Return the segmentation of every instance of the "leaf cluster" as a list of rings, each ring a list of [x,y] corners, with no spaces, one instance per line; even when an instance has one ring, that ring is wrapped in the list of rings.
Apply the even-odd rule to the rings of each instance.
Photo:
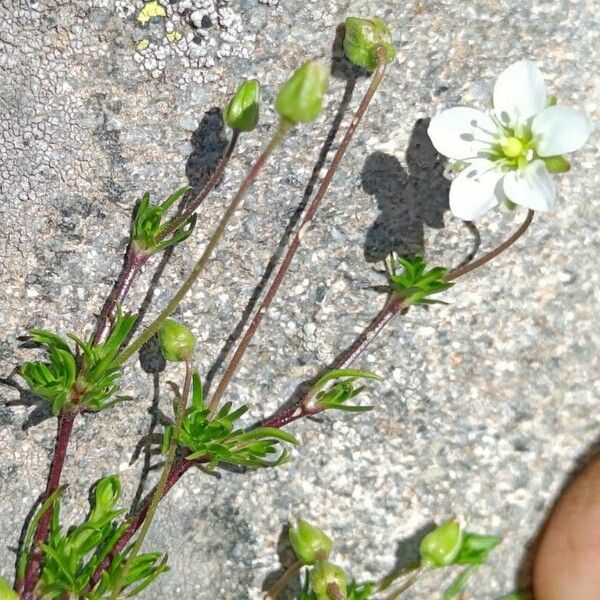
[[[118,554],[108,571],[104,573],[94,590],[90,590],[90,581],[95,571],[113,549],[126,527],[126,522],[117,527],[114,520],[126,511],[115,507],[121,493],[118,476],[111,476],[103,479],[95,486],[89,514],[81,524],[64,531],[60,523],[60,499],[65,487],[59,489],[43,503],[30,523],[18,564],[18,576],[22,580],[25,574],[27,558],[30,552],[33,536],[42,515],[48,510],[52,511],[50,529],[46,542],[40,545],[43,555],[41,575],[35,593],[46,600],[51,600],[69,597],[78,597],[95,600],[107,597],[116,579],[126,553]],[[136,586],[127,595],[136,595],[167,568],[160,554],[153,553],[139,556],[126,581],[126,586]]]
[[[324,410],[338,410],[357,413],[371,410],[373,406],[363,406],[351,404],[345,404],[348,400],[355,397],[364,390],[366,386],[355,387],[354,384],[358,379],[376,380],[380,380],[380,377],[366,370],[352,369],[338,369],[330,371],[323,376],[314,384],[309,393],[309,396],[315,398],[315,406]],[[324,389],[326,385],[335,380],[338,380],[327,389]]]
[[[193,374],[191,405],[186,411],[178,441],[180,445],[192,451],[186,458],[190,460],[204,458],[208,464],[208,468],[215,468],[219,462],[256,468],[277,466],[289,461],[289,451],[280,448],[281,442],[297,444],[297,440],[288,433],[276,428],[261,427],[246,431],[234,428],[236,421],[247,411],[247,407],[243,406],[233,410],[230,402],[223,405],[215,417],[209,420],[209,411],[204,402],[202,384],[198,373]],[[168,426],[165,430],[162,443],[162,451],[166,452],[169,447],[174,427]]]
[[[454,285],[444,280],[449,270],[443,267],[434,267],[428,270],[425,260],[419,255],[408,259],[391,254],[386,263],[389,282],[393,294],[403,299],[405,305],[418,304],[445,304],[445,302],[431,299],[430,296],[447,290]],[[398,274],[398,266],[402,266],[403,272]]]
[[[192,215],[166,239],[162,239],[170,225],[170,221],[163,222],[163,217],[177,201],[190,191],[192,187],[184,186],[176,191],[165,200],[162,204],[154,205],[150,203],[150,195],[147,191],[141,199],[132,225],[131,238],[136,250],[148,254],[153,254],[184,241],[192,232],[196,223],[197,215]]]
[[[119,309],[115,321],[107,340],[103,343],[94,345],[91,341],[85,342],[72,334],[67,335],[75,343],[76,352],[72,350],[67,341],[54,333],[38,329],[30,330],[31,340],[47,348],[47,361],[25,362],[20,369],[20,374],[34,393],[49,402],[53,413],[58,414],[62,408],[69,404],[78,405],[89,411],[99,411],[126,399],[122,397],[113,398],[119,390],[120,367],[113,364],[115,358],[137,319],[137,315],[123,314]]]

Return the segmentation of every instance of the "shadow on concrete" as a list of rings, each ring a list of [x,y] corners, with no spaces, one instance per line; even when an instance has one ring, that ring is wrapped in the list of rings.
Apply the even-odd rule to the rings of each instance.
[[[276,249],[268,263],[259,283],[255,288],[234,329],[227,338],[220,352],[208,371],[205,380],[205,387],[208,393],[216,375],[223,365],[227,356],[242,334],[262,293],[265,289],[283,254],[298,224],[319,180],[319,176],[334,142],[342,121],[349,107],[357,81],[360,77],[369,76],[368,72],[355,67],[345,58],[342,46],[344,34],[344,28],[342,24],[337,30],[332,50],[332,75],[346,82],[344,92],[336,113],[319,154],[301,200],[289,221]]]
[[[296,555],[289,541],[289,536],[290,524],[285,524],[281,530],[278,538],[276,550],[280,567],[275,569],[267,574],[262,584],[261,591],[266,591],[280,579],[290,566],[296,562]],[[288,598],[298,598],[302,584],[300,574],[296,574],[287,584],[283,591],[278,596],[279,599]]]
[[[424,253],[424,226],[439,229],[444,228],[444,213],[449,209],[448,198],[450,183],[444,176],[446,160],[437,153],[427,135],[428,119],[418,119],[414,125],[406,155],[406,171],[396,157],[382,152],[375,152],[366,159],[362,173],[362,186],[365,191],[376,198],[380,213],[366,235],[363,253],[368,262],[380,262],[393,251],[403,258]]]

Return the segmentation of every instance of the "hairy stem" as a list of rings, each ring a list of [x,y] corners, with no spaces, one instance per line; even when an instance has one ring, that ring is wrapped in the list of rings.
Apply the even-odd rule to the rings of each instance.
[[[280,286],[288,271],[291,263],[301,244],[302,238],[311,222],[314,218],[338,167],[365,113],[385,74],[386,62],[385,52],[378,52],[379,61],[368,88],[358,107],[350,124],[338,148],[315,196],[307,209],[299,228],[291,242],[281,264],[260,305],[240,342],[219,383],[209,403],[210,415],[214,415],[218,407],[219,403],[236,371],[250,343],[257,331]]]
[[[415,584],[420,577],[425,571],[425,569],[419,566],[416,570],[413,571],[401,585],[388,595],[385,598],[385,600],[395,600],[398,598],[406,591]]]
[[[409,308],[401,298],[392,295],[371,323],[337,359],[330,369],[341,369],[349,367],[366,349],[392,319],[397,314],[406,312]],[[526,232],[532,221],[534,212],[529,210],[523,223],[512,235],[499,245],[478,259],[464,266],[455,268],[447,274],[446,281],[455,280],[485,265],[510,247]],[[261,423],[264,427],[282,427],[295,420],[317,414],[323,410],[317,407],[310,408],[306,406],[309,397],[307,392],[296,403]]]
[[[149,498],[136,515],[131,519],[127,528],[119,539],[111,552],[109,557],[105,559],[97,569],[90,580],[90,586],[92,590],[98,582],[102,574],[109,566],[115,555],[122,551],[142,525],[145,520],[149,510],[151,501]],[[185,458],[181,458],[175,462],[170,470],[162,492],[163,498],[170,490],[192,466],[201,462],[201,460],[193,461],[189,461]],[[153,492],[150,498],[155,498],[155,492]]]
[[[132,356],[154,335],[158,332],[163,323],[175,310],[206,266],[223,235],[227,226],[240,204],[249,188],[272,153],[282,140],[291,127],[290,123],[282,120],[273,136],[263,152],[249,171],[216,228],[203,253],[184,282],[165,308],[155,319],[115,360],[115,364],[123,364]]]
[[[331,369],[346,368],[358,358],[398,312],[403,313],[409,309],[398,297],[391,297],[372,322],[337,360]],[[322,412],[322,408],[305,406],[309,394],[305,394],[292,406],[262,421],[259,426],[280,428],[299,419],[312,416]],[[522,236],[530,225],[533,215],[531,210],[520,228],[504,242],[494,249],[468,265],[455,269],[448,274],[448,278],[454,279],[465,275],[473,270],[466,267],[476,264],[478,268],[496,257],[502,252],[506,250]],[[209,460],[207,456],[192,461],[182,458],[175,462],[169,474],[168,483],[163,492],[163,497],[177,482],[188,469],[195,464],[200,464]],[[143,522],[148,508],[148,503],[145,503],[139,513],[131,522],[118,542],[113,552],[120,551],[133,536]],[[106,570],[110,561],[107,559],[97,570],[92,579],[92,585],[96,584],[102,572]]]
[[[469,273],[481,267],[491,261],[510,247],[527,231],[533,219],[534,211],[529,209],[525,219],[521,226],[508,238],[502,243],[489,252],[485,254],[481,257],[461,267],[458,267],[449,272],[445,278],[448,281],[452,281]]]
[[[295,560],[285,571],[282,575],[266,592],[266,597],[276,600],[279,595],[285,588],[291,580],[291,579],[297,575],[302,568],[303,564],[298,560]]]
[[[65,460],[70,437],[76,415],[75,411],[62,411],[59,417],[56,441],[46,489],[43,498],[47,498],[58,489]],[[31,600],[33,596],[33,591],[40,573],[43,552],[39,546],[46,540],[49,530],[52,512],[48,509],[40,518],[34,537],[30,556],[26,571],[25,579],[21,586],[22,600]]]
[[[240,132],[237,130],[233,130],[232,136],[228,146],[223,156],[209,179],[197,196],[192,200],[181,214],[170,221],[165,229],[157,238],[160,241],[167,237],[180,227],[199,207],[218,183],[221,178],[237,144]]]
[[[108,331],[111,319],[114,314],[117,304],[122,303],[133,282],[148,259],[150,255],[138,253],[135,249],[134,245],[130,242],[126,252],[125,259],[120,273],[114,285],[101,310],[93,336],[93,344],[101,343],[104,339]]]
[[[128,573],[143,543],[152,522],[160,501],[163,497],[175,458],[177,449],[177,443],[181,430],[184,418],[192,380],[192,366],[191,359],[187,358],[185,362],[185,375],[182,392],[176,403],[176,416],[166,458],[159,481],[153,494],[139,534],[134,543],[112,593],[111,600],[116,600],[126,579]]]

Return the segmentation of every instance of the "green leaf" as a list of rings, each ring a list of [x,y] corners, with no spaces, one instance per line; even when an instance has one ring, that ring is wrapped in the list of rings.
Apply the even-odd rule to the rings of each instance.
[[[469,579],[479,567],[479,565],[471,565],[462,571],[458,576],[444,592],[442,596],[442,600],[452,600],[458,596],[464,589]]]
[[[309,397],[314,397],[316,406],[324,410],[341,410],[356,413],[365,412],[374,408],[370,406],[363,406],[351,405],[345,404],[348,400],[355,397],[365,389],[365,386],[354,388],[354,382],[359,378],[371,380],[380,380],[380,377],[368,371],[353,369],[341,369],[330,371],[323,376],[314,384],[309,393]],[[327,390],[323,389],[326,385],[335,380],[339,380]]]
[[[401,298],[407,306],[411,304],[425,304],[442,303],[437,300],[431,300],[429,296],[440,293],[450,288],[453,284],[445,280],[448,270],[442,267],[435,267],[426,271],[427,266],[423,258],[418,255],[410,259],[390,255],[389,260],[386,262],[390,287],[393,294]],[[398,264],[403,270],[402,274],[396,273]]]
[[[47,510],[53,509],[55,502],[61,497],[68,485],[62,485],[45,500],[29,522],[17,563],[17,577],[20,581],[24,579],[27,562],[29,556],[34,535],[40,520]]]
[[[477,564],[481,565],[486,562],[489,554],[493,549],[501,543],[501,538],[497,536],[471,533],[466,531],[463,536],[463,541],[461,549],[456,560],[456,564]]]

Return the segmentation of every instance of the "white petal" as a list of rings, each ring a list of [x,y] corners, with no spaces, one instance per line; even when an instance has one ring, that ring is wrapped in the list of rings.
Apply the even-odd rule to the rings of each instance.
[[[547,108],[536,116],[532,122],[532,131],[537,144],[537,153],[541,156],[552,156],[570,152],[577,150],[585,144],[592,130],[592,124],[584,112],[567,106],[553,106]]]
[[[499,76],[495,84],[493,92],[493,99],[494,111],[502,123],[514,128],[524,124],[528,119],[544,109],[546,101],[546,88],[542,74],[536,65],[531,60],[521,60],[508,67]]]
[[[548,172],[542,160],[535,160],[523,169],[512,171],[506,174],[503,181],[504,192],[511,201],[522,206],[539,211],[546,211],[552,208],[555,202],[555,187],[551,176]]]
[[[492,144],[498,139],[497,127],[491,118],[486,114],[478,110],[467,107],[453,107],[436,115],[431,119],[428,129],[428,134],[436,150],[443,155],[456,160],[462,160],[488,154]]]
[[[502,197],[501,180],[504,174],[491,161],[480,159],[474,161],[453,180],[450,189],[449,202],[452,213],[459,218],[468,221],[474,220],[498,204]]]

